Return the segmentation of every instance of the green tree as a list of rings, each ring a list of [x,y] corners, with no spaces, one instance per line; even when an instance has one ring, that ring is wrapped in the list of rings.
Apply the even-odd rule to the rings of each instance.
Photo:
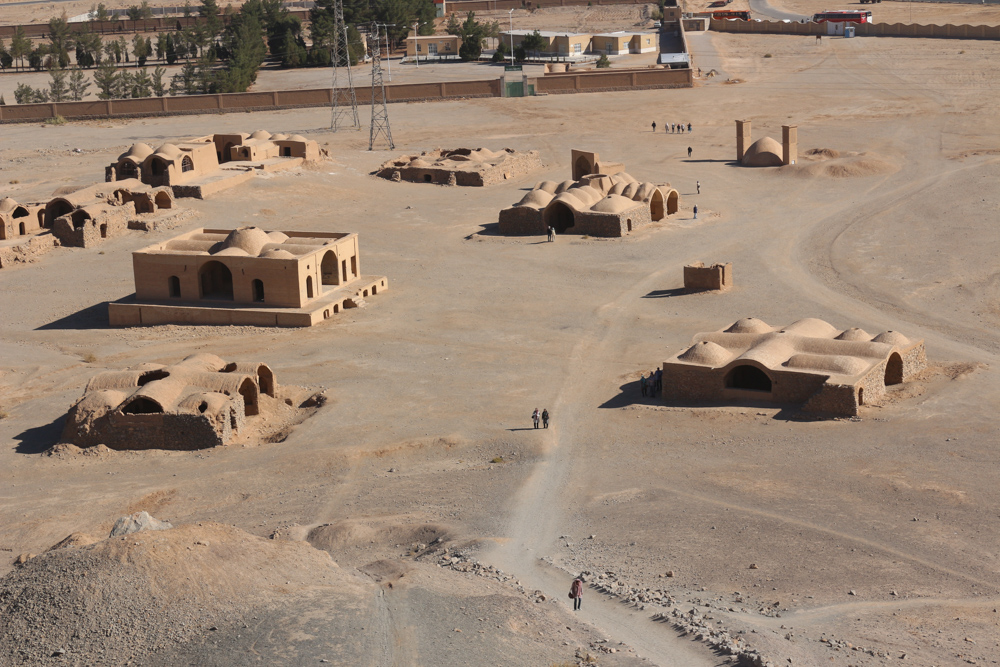
[[[463,39],[459,51],[459,55],[463,61],[476,61],[481,56],[483,44],[488,28],[483,24],[475,20],[475,13],[470,11],[463,23],[459,24],[453,13],[448,24],[448,32]]]
[[[177,51],[176,51],[174,39],[172,35],[168,33],[166,39],[165,51],[166,53],[166,60],[168,65],[172,65],[177,61],[178,55]]]
[[[14,59],[18,62],[18,70],[22,69],[24,65],[24,59],[32,52],[32,45],[31,41],[25,34],[23,27],[19,25],[15,29],[14,35],[13,35],[9,52]]]
[[[121,36],[116,42],[117,43],[116,54],[120,54],[120,60],[117,62],[122,62],[129,63],[129,48],[128,43],[125,37]]]
[[[158,65],[154,70],[151,78],[153,95],[157,97],[162,97],[166,95],[167,87],[164,78],[166,73],[166,69]]]
[[[263,28],[258,18],[259,0],[247,0],[228,28],[225,43],[229,58],[226,70],[217,80],[219,92],[245,92],[256,80],[257,73],[267,53],[267,47],[263,38]]]
[[[133,37],[133,42],[132,51],[136,60],[136,68],[144,67],[149,54],[147,47],[147,40],[138,34]]]
[[[222,32],[222,21],[220,17],[219,7],[216,0],[201,0],[201,4],[198,15],[206,19],[205,24],[208,30],[209,35],[212,40]]]
[[[133,98],[144,98],[151,97],[153,93],[153,82],[148,73],[146,68],[141,68],[132,74],[130,84],[130,96]]]
[[[546,47],[547,43],[545,39],[538,30],[536,30],[523,38],[521,45],[525,51],[537,58],[542,50]]]
[[[69,98],[74,101],[81,101],[86,95],[90,84],[84,72],[79,67],[75,67],[70,70],[67,86]]]
[[[602,54],[596,62],[596,68],[611,68],[611,63],[607,55],[608,54]]]
[[[58,62],[60,68],[64,68],[68,67],[70,61],[69,50],[75,45],[72,36],[65,11],[60,18],[53,18],[48,22],[50,46],[49,52]]]
[[[506,43],[502,41],[499,42],[495,51],[491,59],[493,63],[498,63],[506,61],[508,59],[510,51]]]
[[[91,21],[98,21],[102,22],[111,20],[111,15],[104,3],[100,3],[95,6],[93,4],[88,16]]]
[[[103,100],[121,98],[121,81],[113,58],[108,58],[97,67],[94,73],[94,82],[98,89],[98,98]]]
[[[180,72],[172,77],[170,89],[171,94],[194,94],[196,90],[198,72],[196,67],[193,63],[189,62],[182,67]]]
[[[14,91],[15,101],[18,104],[28,104],[34,102],[35,90],[28,84],[19,83]]]
[[[83,31],[77,34],[76,39],[76,62],[79,67],[87,68],[91,67],[100,62],[102,55],[102,49],[103,43],[99,34],[91,32],[88,25]]]
[[[67,71],[55,65],[50,69],[49,97],[52,102],[61,102],[66,100],[68,96],[67,75]]]
[[[523,63],[527,58],[527,52],[522,44],[518,44],[513,50],[515,60],[519,63]]]

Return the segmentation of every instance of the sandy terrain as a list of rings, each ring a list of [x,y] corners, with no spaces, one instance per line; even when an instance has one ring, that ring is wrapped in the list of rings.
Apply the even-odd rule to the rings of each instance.
[[[393,289],[310,330],[207,327],[107,328],[104,303],[132,292],[130,252],[181,230],[125,235],[94,250],[62,249],[0,274],[0,555],[8,589],[58,563],[47,554],[16,571],[11,563],[21,553],[40,553],[74,531],[103,537],[117,516],[144,509],[177,525],[211,521],[295,543],[295,576],[317,558],[299,539],[328,552],[350,586],[302,580],[283,608],[261,592],[261,614],[229,625],[204,615],[166,618],[123,649],[151,664],[241,664],[255,650],[262,661],[357,664],[553,664],[592,651],[602,664],[717,665],[726,660],[654,615],[697,608],[701,619],[759,649],[774,665],[889,665],[992,664],[1000,641],[996,464],[1000,289],[996,265],[1000,133],[994,125],[1000,79],[995,43],[904,39],[833,39],[705,34],[691,38],[698,66],[721,72],[694,89],[391,106],[395,151],[366,152],[367,133],[328,134],[326,110],[5,127],[0,139],[0,194],[30,201],[69,183],[91,183],[128,143],[260,127],[311,135],[332,152],[330,163],[264,179],[200,203],[184,226],[257,224],[266,228],[359,231],[364,271],[388,276]],[[758,405],[690,408],[640,398],[636,379],[703,332],[750,315],[778,325],[804,317],[925,338],[931,369],[856,420],[805,420],[792,409]],[[269,363],[280,382],[326,390],[331,400],[282,442],[201,451],[46,456],[66,411],[92,373],[146,361],[168,363],[198,350]],[[570,148],[595,149],[639,178],[672,183],[682,194],[682,211],[667,222],[621,240],[505,238],[494,235],[497,213],[538,180],[566,178]],[[510,184],[481,190],[386,182],[368,174],[392,156],[443,145],[540,150],[545,168]],[[751,118],[755,137],[779,136],[782,122],[798,124],[800,151],[828,147],[844,157],[763,171],[734,167],[734,118]],[[681,265],[693,260],[734,262],[736,288],[727,294],[681,294]],[[81,664],[106,661],[67,631],[68,619],[49,643],[0,628],[0,637],[32,649],[29,663],[60,647]],[[589,588],[575,617],[565,598],[572,574],[582,571],[610,590],[652,591],[634,605]],[[651,135],[649,123],[693,121],[691,135]],[[534,432],[528,417],[535,406],[553,412],[553,428]],[[359,610],[349,615],[329,611],[347,590]],[[162,559],[165,580],[178,582],[177,560]],[[505,572],[481,577],[464,557]],[[170,626],[195,623],[198,634]]]
[[[818,12],[837,9],[849,9],[862,8],[872,11],[874,23],[930,24],[945,25],[945,24],[996,25],[1000,24],[1000,5],[994,4],[911,2],[888,0],[880,3],[863,5],[858,1],[838,2],[831,0],[768,0],[768,4],[775,8],[809,16]]]

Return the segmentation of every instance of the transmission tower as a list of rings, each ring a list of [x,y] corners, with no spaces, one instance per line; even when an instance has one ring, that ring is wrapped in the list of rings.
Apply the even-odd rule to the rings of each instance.
[[[351,127],[360,129],[360,124],[350,62],[350,55],[346,24],[344,20],[343,5],[342,0],[335,0],[335,21],[332,52],[332,100],[331,129],[335,132],[351,123]],[[346,81],[341,80],[344,74],[338,70],[346,70]],[[346,84],[343,89],[339,84]]]
[[[389,149],[394,149],[387,109],[381,64],[381,50],[379,42],[379,24],[372,22],[369,43],[372,47],[372,86],[371,99],[372,103],[370,133],[369,150],[372,151],[376,139],[379,135],[383,135],[388,143]]]

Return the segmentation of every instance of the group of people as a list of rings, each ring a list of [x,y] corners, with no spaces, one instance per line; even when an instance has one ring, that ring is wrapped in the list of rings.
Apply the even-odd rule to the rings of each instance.
[[[686,132],[690,133],[692,130],[692,123],[683,124],[685,123],[672,123],[670,124],[664,124],[664,129],[665,133],[682,133]],[[657,123],[654,121],[652,124],[652,131],[656,133]]]
[[[642,374],[640,380],[640,386],[642,397],[646,396],[655,397],[658,392],[662,393],[662,369],[658,369],[650,372],[649,378]]]
[[[532,415],[532,419],[535,429],[539,429],[539,422],[541,421],[546,429],[549,427],[549,413],[547,409],[543,409],[540,414],[538,408],[535,408]]]

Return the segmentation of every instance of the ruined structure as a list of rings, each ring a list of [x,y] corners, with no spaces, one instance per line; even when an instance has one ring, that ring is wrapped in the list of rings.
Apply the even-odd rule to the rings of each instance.
[[[26,236],[41,231],[38,219],[38,205],[22,205],[11,198],[7,197],[0,199],[0,240],[11,240]]]
[[[173,197],[169,188],[152,187],[134,179],[109,183],[102,183],[66,192],[58,192],[39,212],[42,226],[50,229],[63,246],[82,247],[91,247],[120,234],[132,226],[148,230],[148,225],[139,223],[139,215],[173,208]]]
[[[292,232],[265,231],[255,227],[242,227],[234,230],[199,229],[132,254],[136,292],[133,298],[109,304],[109,318],[112,326],[131,326],[173,323],[196,324],[234,324],[268,326],[311,326],[346,308],[362,306],[365,298],[388,289],[385,276],[362,276],[357,233]]]
[[[304,162],[318,160],[320,156],[319,144],[300,135],[270,134],[262,129],[250,134],[241,133],[208,135],[176,143],[165,143],[154,149],[144,143],[134,144],[114,162],[105,168],[105,181],[112,182],[127,179],[137,179],[143,183],[154,187],[165,186],[172,188],[174,196],[202,198],[247,181],[260,171],[274,171],[298,166]]]
[[[375,174],[381,177],[396,181],[402,180],[421,183],[435,183],[444,185],[477,186],[493,185],[530,172],[541,166],[537,151],[520,152],[507,148],[497,152],[482,148],[472,149],[460,148],[449,150],[439,149],[417,155],[405,156],[385,162]]]
[[[69,411],[61,440],[82,447],[91,447],[100,444],[118,450],[166,449],[171,450],[195,450],[228,444],[245,428],[248,419],[260,413],[261,395],[277,396],[277,386],[272,370],[263,363],[228,363],[213,354],[193,354],[175,365],[143,364],[126,370],[101,373],[91,379],[82,397]]]
[[[797,159],[797,126],[782,125],[782,144],[769,137],[764,137],[751,144],[751,121],[736,120],[737,160],[741,165],[751,167],[767,167],[794,164]]]
[[[759,319],[745,318],[722,330],[696,335],[693,346],[663,362],[663,395],[665,400],[684,400],[726,402],[742,400],[801,405],[804,411],[839,416],[854,416],[862,405],[876,405],[884,401],[886,386],[906,382],[927,365],[923,340],[911,340],[897,332],[889,331],[873,336],[858,328],[841,330],[820,319],[804,319],[782,328],[771,327]]]
[[[691,291],[724,291],[732,288],[732,263],[717,264],[707,267],[701,261],[683,267],[684,287]]]
[[[624,165],[617,163],[602,163],[598,154],[573,150],[572,155],[572,171],[574,180],[560,183],[545,181],[539,183],[515,205],[500,212],[498,229],[502,234],[521,235],[542,235],[551,227],[559,234],[570,233],[607,237],[621,237],[653,221],[658,221],[678,211],[679,197],[677,190],[647,182],[641,183],[624,171]]]

